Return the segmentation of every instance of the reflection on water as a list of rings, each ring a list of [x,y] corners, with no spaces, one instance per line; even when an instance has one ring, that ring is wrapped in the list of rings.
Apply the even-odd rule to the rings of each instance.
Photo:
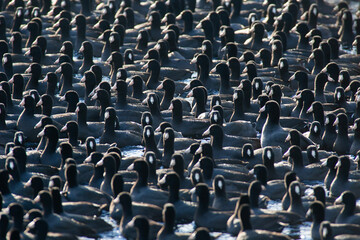
[[[142,145],[138,145],[136,146],[131,146],[125,147],[121,149],[123,157],[142,157],[144,154],[144,147]]]
[[[285,227],[282,232],[283,233],[295,239],[311,239],[311,231],[310,233],[311,222],[304,222],[303,224],[299,225],[290,225]],[[282,210],[281,200],[277,200],[277,201],[270,200],[268,203],[268,209],[277,210]]]
[[[276,210],[277,211],[282,210],[281,200],[270,200],[267,205],[268,209]]]
[[[195,224],[193,221],[192,223],[186,224],[179,224],[177,230],[176,228],[176,232],[186,233],[193,232],[195,228]]]
[[[111,218],[109,213],[108,212],[101,214],[101,218],[105,220],[107,223],[111,224],[114,228],[113,230],[105,233],[101,234],[101,239],[105,240],[116,239],[121,240],[125,239],[125,238],[121,236],[120,231],[116,223],[116,221]]]
[[[283,232],[285,235],[289,235],[291,237],[295,239],[311,239],[311,230],[310,232],[311,223],[309,222],[304,222],[303,224],[299,225],[290,225],[284,228]]]
[[[284,228],[283,233],[290,236],[295,239],[311,239],[311,231],[310,233],[311,222],[305,222],[300,225],[289,225]],[[114,239],[121,240],[126,239],[120,235],[119,229],[114,220],[110,218],[110,216],[108,212],[101,214],[101,218],[103,219],[115,228],[111,231],[101,234],[101,239],[107,240],[108,239]],[[195,229],[195,223],[193,222],[188,224],[179,224],[174,232],[188,233],[192,233]],[[237,238],[229,234],[225,233],[212,232],[211,235],[217,239],[223,240],[228,239],[232,240]],[[268,202],[268,208],[274,210],[281,210],[281,201],[272,201],[272,200]],[[80,238],[84,240],[88,238]]]

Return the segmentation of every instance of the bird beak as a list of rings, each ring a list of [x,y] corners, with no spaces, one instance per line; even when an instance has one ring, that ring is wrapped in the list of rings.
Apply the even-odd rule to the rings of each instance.
[[[285,142],[289,142],[291,139],[291,138],[290,134],[288,134],[285,140]]]
[[[339,205],[343,203],[342,200],[342,195],[341,195],[335,200],[334,204]]]
[[[155,130],[155,132],[160,132],[161,131],[161,127],[159,125]]]
[[[97,93],[95,93],[91,98],[91,100],[96,100],[97,98]]]
[[[196,150],[195,154],[197,155],[202,153],[202,147],[201,146]],[[198,163],[199,163],[199,162],[198,161]]]
[[[327,80],[330,82],[335,82],[335,81],[332,77],[328,76]]]
[[[310,107],[307,111],[308,114],[313,112],[313,106],[310,106]]]
[[[306,220],[311,221],[312,217],[312,211],[310,208],[306,213],[306,217],[305,215]]]
[[[200,161],[199,161],[192,167],[195,168],[200,168]]]
[[[101,34],[97,39],[102,41],[103,39],[104,41],[104,34]]]
[[[82,45],[79,50],[79,53],[83,53],[84,52],[84,48],[83,45]]]
[[[264,112],[265,112],[265,106],[263,106],[263,107],[259,109],[259,113]]]
[[[192,97],[193,95],[193,91],[191,90],[186,97]]]
[[[148,61],[146,64],[141,67],[141,69],[147,69],[148,67]]]
[[[158,184],[161,185],[165,185],[166,183],[166,174],[161,178],[162,179],[158,181]]]
[[[83,161],[86,163],[91,163],[91,156],[89,156]]]
[[[134,170],[134,163],[132,163],[132,164],[128,166],[127,170],[131,171]]]
[[[301,99],[301,95],[299,94],[298,94],[293,97],[293,98],[299,100],[297,99]]]
[[[27,30],[27,25],[25,25],[20,28],[22,30]]]
[[[105,61],[107,64],[111,64],[112,58],[111,54],[108,59]]]
[[[27,187],[31,187],[31,179],[29,179],[25,184],[24,186]]]
[[[209,128],[201,135],[204,137],[211,135],[210,134],[210,128]]]
[[[120,202],[119,198],[117,196],[113,201],[114,204],[119,204]]]
[[[37,197],[33,200],[37,203],[41,202],[40,201],[40,196],[38,194]]]
[[[148,100],[148,97],[146,97],[142,102],[142,104],[146,105]]]
[[[31,66],[29,66],[25,71],[25,73],[31,73]]]
[[[103,159],[101,159],[96,165],[96,167],[103,166]]]
[[[22,99],[22,100],[19,105],[20,107],[21,105],[21,107],[25,105],[25,99]]]
[[[173,104],[171,103],[168,109],[169,110],[173,110]]]
[[[57,74],[61,73],[61,67],[60,67],[56,69],[55,73]]]
[[[111,88],[112,93],[113,92],[116,92],[117,90],[117,85],[115,83]]]
[[[186,154],[190,154],[191,152],[191,147],[189,146],[188,148],[184,150],[185,155]]]
[[[284,159],[289,157],[290,155],[290,151],[288,150],[283,154],[282,158]]]
[[[184,91],[189,90],[191,86],[189,82],[183,89]]]
[[[289,81],[291,81],[295,80],[295,74],[293,74],[289,79]]]
[[[322,162],[321,161],[321,165],[322,167],[326,167],[327,165],[327,161],[326,160]]]
[[[194,57],[190,62],[190,64],[195,64],[196,63],[196,59],[198,58]]]
[[[37,102],[36,107],[37,107],[41,106],[43,103],[42,99],[41,99]]]
[[[160,90],[163,89],[163,82],[161,82],[161,83],[156,89],[156,90]]]
[[[36,136],[39,138],[44,136],[44,130],[43,130]]]
[[[61,128],[60,132],[66,132],[67,130],[67,126],[66,125],[62,128]]]
[[[34,127],[34,129],[37,129],[41,127],[42,125],[41,119]]]
[[[93,27],[94,29],[98,29],[100,26],[100,22],[98,21]]]
[[[297,26],[293,27],[290,31],[292,33],[297,33],[296,27]]]
[[[312,52],[310,56],[309,55],[307,62],[308,60],[308,64],[314,57],[314,54]]]

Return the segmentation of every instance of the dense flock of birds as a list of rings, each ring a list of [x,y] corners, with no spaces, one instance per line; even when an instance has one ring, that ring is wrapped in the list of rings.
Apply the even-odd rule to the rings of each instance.
[[[332,5],[323,0],[270,0],[264,1],[222,0],[161,0],[144,2],[137,0],[80,1],[60,0],[0,0],[0,10],[0,132],[0,239],[57,239],[98,238],[118,227],[119,237],[130,239],[195,239],[204,240],[232,235],[236,239],[291,239],[281,231],[287,226],[297,226],[311,221],[311,239],[360,239],[360,206],[355,203],[360,194],[360,11],[356,12],[344,0]],[[177,231],[177,225],[193,223],[195,229],[189,233]],[[278,202],[282,209],[266,209],[270,200]],[[103,219],[107,213],[116,221],[116,227]],[[127,155],[139,148],[142,156]]]

